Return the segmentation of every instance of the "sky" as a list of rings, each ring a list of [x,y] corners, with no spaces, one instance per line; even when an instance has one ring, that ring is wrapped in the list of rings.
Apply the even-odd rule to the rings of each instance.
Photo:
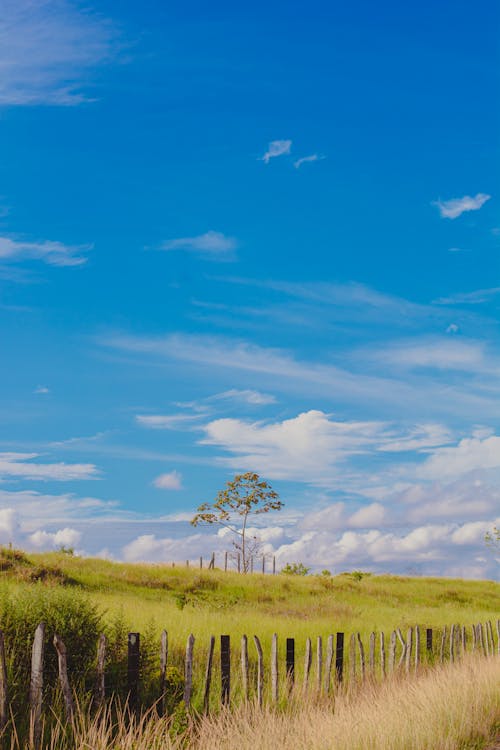
[[[272,484],[285,505],[281,511],[256,518],[252,531],[279,566],[295,562],[334,572],[357,569],[404,574],[499,578],[499,557],[484,544],[484,534],[500,521],[500,228],[499,5],[491,0],[472,5],[462,0],[410,3],[392,1],[235,3],[143,0],[0,0],[0,540],[32,551],[71,546],[79,553],[130,561],[180,561],[231,549],[227,532],[188,524],[199,503],[210,502],[236,472],[255,471]]]

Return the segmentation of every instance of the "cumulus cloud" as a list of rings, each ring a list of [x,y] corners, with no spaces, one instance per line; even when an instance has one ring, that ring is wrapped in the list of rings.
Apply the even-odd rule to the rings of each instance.
[[[39,457],[37,453],[14,453],[0,453],[0,480],[11,479],[70,481],[88,479],[96,479],[99,473],[97,467],[93,464],[45,463],[33,462],[32,460]]]
[[[48,265],[63,267],[68,266],[81,266],[87,262],[86,253],[92,249],[92,245],[78,245],[76,246],[68,245],[55,241],[47,241],[31,242],[12,239],[3,235],[0,239],[0,261],[14,262],[32,259],[39,260]]]
[[[12,508],[0,508],[0,543],[6,543],[12,541],[16,529],[18,525],[18,513]]]
[[[160,475],[155,479],[153,483],[155,487],[159,489],[170,490],[178,490],[182,489],[182,477],[180,473],[174,470],[174,471],[168,473],[164,473]]]
[[[492,469],[500,469],[500,436],[493,435],[482,439],[478,437],[464,438],[456,446],[437,448],[434,452],[417,471],[417,475],[422,478],[431,479],[451,478],[477,470]]]
[[[264,163],[268,164],[271,159],[284,155],[290,154],[292,144],[292,140],[276,140],[269,143],[268,149],[265,153],[261,158]]]
[[[44,530],[37,530],[28,537],[30,543],[37,548],[66,547],[75,547],[80,541],[82,536],[80,532],[71,528],[67,527],[54,532],[48,532]]]
[[[466,195],[460,198],[456,198],[444,201],[439,200],[432,203],[439,209],[441,217],[445,218],[454,219],[458,217],[465,212],[479,210],[491,197],[490,195],[483,193],[477,193],[474,197]]]
[[[229,237],[220,232],[211,230],[198,236],[178,238],[165,241],[161,244],[160,249],[168,251],[179,250],[198,253],[217,260],[226,259],[234,254],[237,247],[237,240],[233,237]]]
[[[88,84],[89,70],[109,60],[116,52],[117,34],[111,23],[99,15],[75,2],[66,0],[3,0],[0,18],[0,105],[75,105],[90,99],[82,90],[83,84]]]

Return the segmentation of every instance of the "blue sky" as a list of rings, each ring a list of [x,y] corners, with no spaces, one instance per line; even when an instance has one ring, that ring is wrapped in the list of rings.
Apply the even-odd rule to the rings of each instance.
[[[256,532],[280,563],[299,561],[317,567],[497,578],[498,563],[482,542],[485,531],[500,520],[500,358],[498,332],[500,225],[499,212],[499,11],[496,3],[324,3],[207,3],[50,0],[3,0],[0,22],[0,498],[0,540],[36,550],[72,544],[81,552],[131,560],[180,560],[228,548],[227,536],[190,527],[186,520],[237,471],[255,470],[272,482],[286,505]]]

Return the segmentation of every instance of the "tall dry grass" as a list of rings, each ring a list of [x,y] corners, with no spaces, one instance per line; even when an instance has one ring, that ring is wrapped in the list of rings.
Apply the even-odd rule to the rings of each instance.
[[[194,720],[184,737],[170,738],[168,720],[157,718],[151,713],[135,724],[127,722],[123,714],[112,720],[109,712],[103,717],[79,716],[71,733],[61,724],[54,728],[43,750],[179,750],[186,748],[193,750],[326,750],[452,750],[483,747],[500,728],[500,658],[468,657],[461,662],[432,670],[411,679],[395,678],[381,684],[365,685],[358,692],[319,701],[311,697],[290,702],[287,707],[278,710],[267,707],[262,710],[253,704]],[[20,745],[14,741],[10,750],[20,750]]]

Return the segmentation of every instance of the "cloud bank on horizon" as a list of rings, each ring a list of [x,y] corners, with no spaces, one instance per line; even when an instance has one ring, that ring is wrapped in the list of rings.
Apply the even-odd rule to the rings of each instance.
[[[266,31],[257,33],[245,10],[220,0],[195,19],[179,0],[144,17],[131,2],[85,5],[76,0],[7,0],[0,21],[0,131],[5,144],[0,215],[0,312],[2,336],[0,379],[0,545],[11,542],[33,550],[73,547],[80,553],[127,560],[174,561],[229,549],[227,529],[192,528],[188,521],[200,502],[210,501],[235,472],[253,470],[272,482],[285,504],[284,511],[258,519],[252,531],[261,538],[265,554],[335,572],[358,567],[380,572],[499,578],[499,558],[484,545],[484,534],[500,521],[500,451],[499,237],[497,211],[498,138],[494,46],[488,32],[498,21],[496,9],[486,7],[472,19],[466,9],[446,0],[442,18],[429,17],[429,8],[365,7],[363,19],[353,7],[303,8],[283,26],[282,9],[257,4],[252,11],[266,13]],[[435,73],[437,56],[452,60],[460,86],[443,88]],[[446,9],[454,18],[454,34],[448,30]],[[297,43],[306,51],[297,70]],[[464,111],[463,102],[473,97],[475,106]]]

